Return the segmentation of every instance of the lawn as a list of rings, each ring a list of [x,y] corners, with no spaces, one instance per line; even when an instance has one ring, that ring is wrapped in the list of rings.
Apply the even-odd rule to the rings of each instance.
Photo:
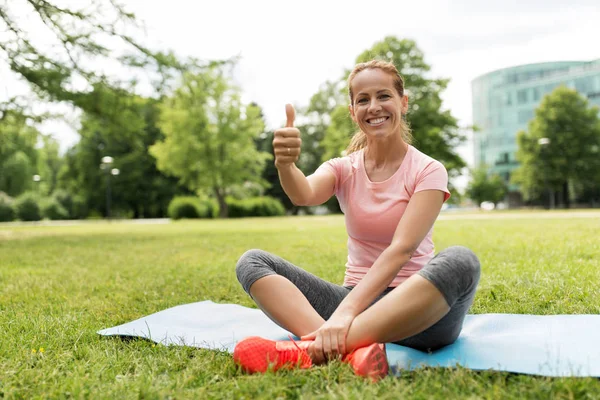
[[[387,378],[375,385],[355,377],[347,365],[336,362],[306,371],[287,371],[260,376],[246,375],[237,369],[228,353],[180,347],[166,347],[146,341],[101,337],[94,332],[177,305],[204,300],[253,305],[236,281],[234,268],[237,258],[249,248],[261,248],[275,253],[328,280],[342,281],[346,236],[342,216],[229,220],[188,221],[166,224],[94,223],[71,226],[0,226],[0,398],[249,398],[519,398],[600,398],[600,380],[592,378],[549,378],[487,371],[476,372],[461,368],[431,368]],[[490,219],[464,218],[439,219],[433,236],[438,250],[460,243],[476,251],[482,263],[482,278],[471,313],[600,314],[600,211],[579,219],[576,214],[506,213]]]

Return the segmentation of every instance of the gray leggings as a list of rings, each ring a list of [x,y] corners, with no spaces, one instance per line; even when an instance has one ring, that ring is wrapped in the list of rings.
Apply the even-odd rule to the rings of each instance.
[[[439,321],[424,331],[395,343],[424,351],[431,351],[452,343],[457,339],[462,328],[464,318],[473,301],[480,275],[480,263],[472,251],[464,247],[456,246],[443,250],[417,273],[436,286],[444,296],[450,308],[449,312]],[[312,306],[323,319],[327,320],[353,287],[346,287],[327,282],[279,257],[261,250],[249,250],[239,259],[236,269],[237,278],[247,293],[254,282],[265,276],[276,274],[285,277],[298,287]],[[372,303],[374,304],[395,288],[389,287]]]

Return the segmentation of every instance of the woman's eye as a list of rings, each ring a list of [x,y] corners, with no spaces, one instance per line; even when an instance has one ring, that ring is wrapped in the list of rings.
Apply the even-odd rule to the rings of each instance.
[[[364,104],[368,101],[364,98],[357,100],[357,104]]]
[[[382,99],[386,100],[390,98],[391,96],[387,94],[383,94],[385,95],[381,95],[380,98],[381,99]]]

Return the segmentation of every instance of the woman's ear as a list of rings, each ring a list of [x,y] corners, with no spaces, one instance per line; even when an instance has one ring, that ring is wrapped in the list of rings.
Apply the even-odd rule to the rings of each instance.
[[[349,107],[350,114],[353,121],[356,123],[356,119],[353,107],[351,104],[347,107]]]
[[[401,111],[403,115],[406,115],[408,108],[409,102],[408,95],[405,94],[402,99]]]

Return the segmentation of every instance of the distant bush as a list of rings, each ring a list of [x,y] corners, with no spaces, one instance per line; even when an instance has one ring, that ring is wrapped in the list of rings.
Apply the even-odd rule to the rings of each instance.
[[[39,204],[42,216],[51,220],[64,220],[69,218],[69,214],[68,212],[55,197],[51,197],[40,200]]]
[[[197,197],[189,196],[181,196],[179,197],[174,197],[169,204],[167,213],[168,213],[169,218],[176,220],[184,218],[200,218],[204,215],[208,214],[207,206],[202,204]]]
[[[233,218],[248,217],[280,216],[285,215],[285,209],[282,203],[278,200],[274,198],[266,196],[261,197],[256,197],[239,200],[231,198],[227,198],[226,201],[228,205],[229,217]]]
[[[203,210],[206,212],[202,213],[201,218],[217,218],[219,215],[219,207],[216,201],[211,199],[208,199],[204,200],[199,200],[200,204],[203,205]]]
[[[8,222],[14,220],[15,216],[15,213],[13,208],[13,204],[14,200],[9,196],[3,192],[0,192],[0,222]]]
[[[20,220],[25,221],[38,221],[42,219],[42,215],[40,209],[37,196],[31,192],[26,192],[21,195],[15,200],[14,204],[14,208],[16,215]]]

